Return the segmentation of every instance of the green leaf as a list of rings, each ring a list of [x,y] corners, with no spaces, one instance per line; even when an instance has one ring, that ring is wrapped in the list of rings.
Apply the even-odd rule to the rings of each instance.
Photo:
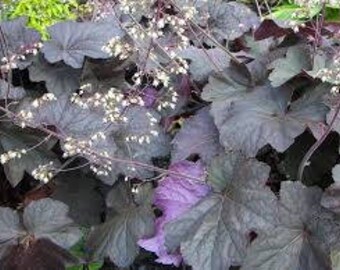
[[[5,12],[5,17],[7,16],[13,19],[20,17],[28,17],[28,26],[39,31],[45,41],[47,39],[48,35],[46,28],[54,23],[59,21],[66,20],[74,19],[76,15],[72,12],[72,8],[67,2],[59,0],[48,0],[44,1],[28,0],[18,0],[11,4],[13,7]]]
[[[86,264],[88,270],[100,270],[102,268],[103,264],[104,263],[95,262],[94,263]],[[84,266],[82,265],[78,265],[76,266],[68,267],[67,270],[83,270],[84,268]]]
[[[326,7],[326,12],[325,19],[326,17],[326,22],[331,23],[339,23],[340,21],[340,9],[338,8],[336,8]]]
[[[291,21],[304,22],[312,18],[318,14],[322,10],[322,6],[317,6],[309,8],[303,7],[293,4],[287,4],[285,5],[281,5],[272,11],[267,17],[272,19],[276,19],[282,21]]]

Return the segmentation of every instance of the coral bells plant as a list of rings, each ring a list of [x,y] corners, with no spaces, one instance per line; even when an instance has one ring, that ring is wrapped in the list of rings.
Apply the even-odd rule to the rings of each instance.
[[[271,2],[256,1],[247,5],[246,1],[204,0],[126,0],[109,1],[96,0],[83,3],[84,11],[73,15],[75,20],[50,21],[45,29],[34,29],[34,18],[17,17],[17,13],[0,22],[0,270],[165,269],[221,270],[231,269],[252,270],[317,270],[340,269],[339,183],[340,81],[340,24],[335,14],[340,8],[336,1],[299,1],[287,3],[297,9],[310,9],[308,15],[291,21],[292,16],[282,16],[285,5],[280,9]],[[6,11],[15,10],[6,3]]]

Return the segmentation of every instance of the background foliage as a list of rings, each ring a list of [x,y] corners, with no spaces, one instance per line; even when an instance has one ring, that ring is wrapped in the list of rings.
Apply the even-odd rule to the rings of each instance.
[[[57,22],[65,20],[75,20],[77,17],[76,12],[79,6],[76,0],[69,0],[65,1],[61,0],[48,0],[44,1],[32,0],[15,0],[11,1],[5,1],[2,5],[6,6],[2,8],[1,15],[2,20],[8,20],[18,18],[23,16],[28,18],[27,26],[31,28],[36,29],[41,34],[43,39],[48,38],[48,34],[46,28],[52,25]]]

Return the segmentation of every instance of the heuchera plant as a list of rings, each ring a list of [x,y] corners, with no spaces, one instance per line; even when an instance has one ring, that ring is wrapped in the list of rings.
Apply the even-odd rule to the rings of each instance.
[[[106,1],[87,1],[88,10],[76,19],[50,23],[45,33],[32,28],[32,18],[18,17],[16,11],[0,24],[0,270],[160,269],[224,270],[229,269],[254,270],[324,270],[340,268],[340,193],[339,189],[340,77],[340,23],[335,15],[340,9],[338,1],[289,1],[279,8],[271,1],[247,1],[203,0],[128,0]]]

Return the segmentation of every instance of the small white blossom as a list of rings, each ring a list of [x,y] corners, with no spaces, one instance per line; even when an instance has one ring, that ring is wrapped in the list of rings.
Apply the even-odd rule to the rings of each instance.
[[[38,168],[34,169],[32,172],[32,176],[36,179],[45,183],[47,183],[53,178],[54,174],[54,166],[53,162],[50,162],[50,163],[43,165],[39,165]]]

